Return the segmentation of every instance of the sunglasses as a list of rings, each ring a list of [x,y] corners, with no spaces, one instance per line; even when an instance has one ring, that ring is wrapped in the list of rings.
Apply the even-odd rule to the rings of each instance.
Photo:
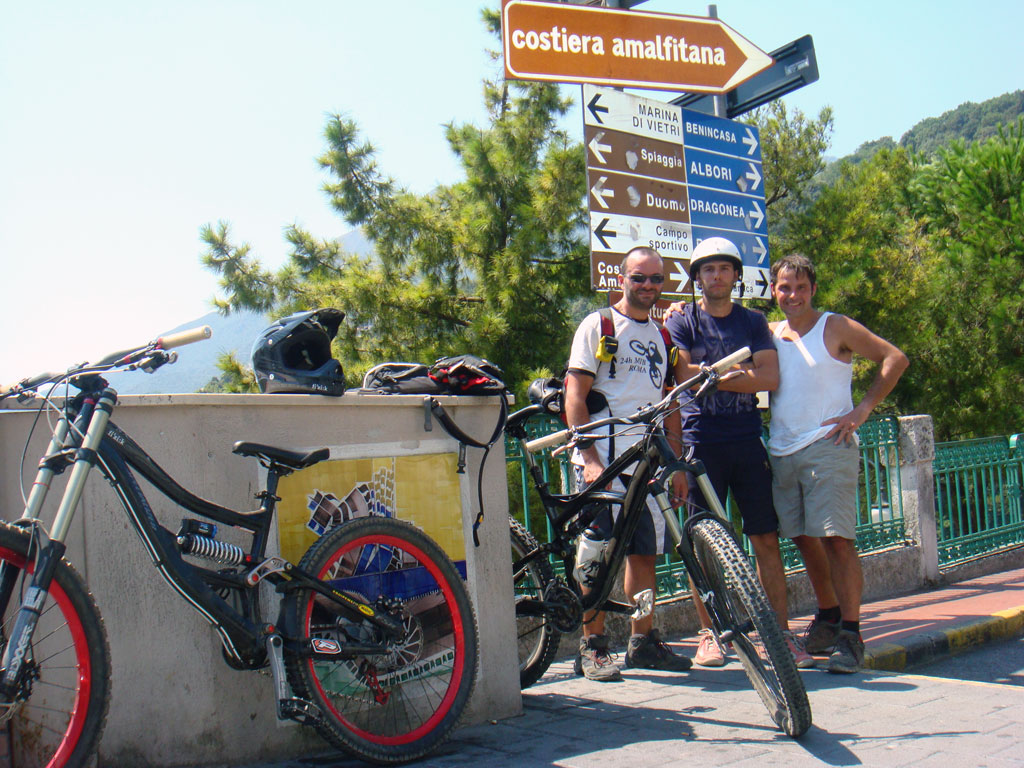
[[[647,281],[649,281],[653,284],[658,285],[664,283],[664,275],[660,274],[645,275],[643,274],[630,274],[628,277],[631,282],[635,284],[642,284]]]

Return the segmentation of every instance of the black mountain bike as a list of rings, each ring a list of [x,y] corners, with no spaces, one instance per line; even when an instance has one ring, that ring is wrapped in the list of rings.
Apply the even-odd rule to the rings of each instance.
[[[700,461],[676,458],[664,435],[663,420],[684,395],[700,400],[715,387],[724,371],[751,355],[746,347],[675,387],[662,401],[630,415],[607,418],[530,440],[525,425],[530,416],[547,411],[545,403],[531,405],[509,416],[507,431],[518,440],[552,529],[551,541],[542,545],[513,518],[511,529],[521,685],[525,688],[540,679],[555,657],[560,635],[580,628],[585,613],[596,609],[639,617],[652,610],[653,594],[635,596],[636,606],[608,599],[624,561],[627,547],[642,515],[648,515],[647,498],[653,493],[682,561],[712,619],[714,635],[720,644],[731,643],[774,722],[788,735],[799,738],[811,725],[811,710],[803,684],[774,613],[748,559],[726,522],[727,516]],[[641,439],[612,462],[595,482],[575,494],[552,494],[533,453],[567,442],[567,447],[609,437],[595,431],[610,424],[644,432]],[[588,594],[583,594],[574,575],[577,539],[603,505],[620,509]],[[682,526],[665,490],[671,473],[689,470],[695,477],[712,510],[692,510]],[[605,490],[610,482],[628,469],[632,476],[624,492]],[[550,559],[560,561],[565,576],[556,575]]]
[[[95,466],[110,483],[163,579],[217,631],[226,663],[239,670],[271,667],[279,717],[312,726],[332,745],[362,759],[384,764],[403,762],[425,755],[445,740],[464,710],[474,684],[477,661],[477,628],[465,586],[454,565],[436,543],[413,526],[389,517],[362,517],[328,530],[295,564],[265,552],[275,513],[279,478],[329,458],[329,449],[298,452],[251,442],[235,443],[234,453],[256,458],[267,470],[258,510],[237,512],[198,497],[176,483],[136,442],[110,420],[117,396],[100,374],[110,369],[154,370],[176,358],[168,349],[209,337],[208,327],[169,336],[57,375],[44,373],[0,394],[43,398],[35,424],[49,410],[53,434],[19,519],[0,525],[0,723],[10,724],[16,753],[27,763],[55,768],[84,765],[98,745],[109,704],[111,671],[108,645],[99,611],[82,578],[65,558],[65,539],[90,470]],[[133,470],[191,514],[175,533],[159,524],[136,479]],[[58,509],[50,522],[40,516],[54,475],[70,473]],[[262,616],[260,594],[265,585],[280,595],[279,613],[272,622]],[[248,550],[217,538],[217,523],[252,537]]]

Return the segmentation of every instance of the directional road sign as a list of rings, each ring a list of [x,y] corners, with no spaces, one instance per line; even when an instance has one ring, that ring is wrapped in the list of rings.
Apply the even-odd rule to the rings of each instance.
[[[655,248],[666,259],[666,296],[684,296],[692,291],[686,271],[694,245],[707,237],[723,236],[732,240],[742,252],[744,265],[744,297],[768,297],[769,254],[760,138],[755,127],[612,90],[584,84],[583,93],[591,234],[592,286],[601,291],[615,290],[623,255],[638,244]]]
[[[817,81],[819,77],[812,37],[806,35],[769,53],[774,64],[738,86],[726,94],[726,116],[730,118],[738,116],[802,87]],[[704,93],[687,93],[669,102],[692,110],[715,114],[714,96]]]
[[[772,58],[718,19],[524,0],[502,0],[502,35],[506,78],[536,80],[713,93],[725,93],[771,65]]]

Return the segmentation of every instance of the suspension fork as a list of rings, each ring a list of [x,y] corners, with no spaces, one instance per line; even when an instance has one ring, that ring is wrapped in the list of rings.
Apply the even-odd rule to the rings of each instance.
[[[41,547],[30,585],[21,604],[0,663],[0,695],[7,700],[18,691],[21,685],[31,641],[56,570],[66,549],[64,542],[76,509],[81,498],[89,472],[96,463],[98,449],[103,438],[116,398],[116,392],[105,388],[88,417],[88,425],[82,443],[75,453],[75,461],[62,499],[54,519],[48,542]],[[55,471],[53,462],[62,450],[70,428],[66,417],[62,417],[51,441],[49,454],[42,462],[23,514],[23,519],[36,520]],[[0,597],[9,598],[13,589],[14,569],[5,564],[0,586],[6,593]],[[37,527],[29,531],[34,540],[40,533]],[[92,404],[87,400],[87,408]]]

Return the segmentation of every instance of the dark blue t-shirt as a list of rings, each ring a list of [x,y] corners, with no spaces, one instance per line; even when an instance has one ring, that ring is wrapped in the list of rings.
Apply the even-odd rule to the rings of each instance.
[[[745,346],[750,347],[752,353],[774,349],[766,318],[762,313],[735,304],[727,317],[714,317],[691,303],[686,305],[683,312],[671,314],[665,323],[676,346],[688,352],[693,363],[713,363]],[[684,443],[720,443],[761,436],[761,418],[756,408],[755,394],[728,392],[718,390],[706,397],[699,406],[691,404],[682,409]]]

